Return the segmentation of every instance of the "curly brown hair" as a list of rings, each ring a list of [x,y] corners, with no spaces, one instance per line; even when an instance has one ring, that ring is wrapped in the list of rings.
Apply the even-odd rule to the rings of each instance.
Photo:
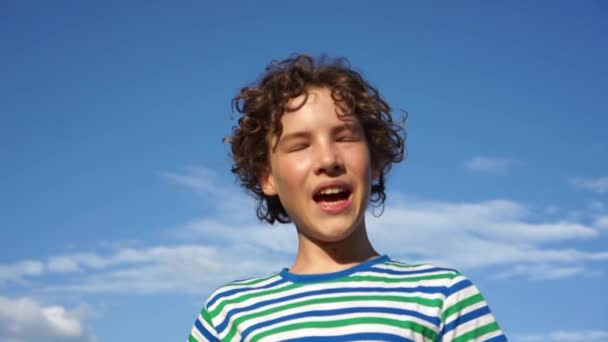
[[[398,123],[393,121],[390,107],[376,88],[372,86],[357,72],[351,69],[350,64],[346,58],[332,59],[323,56],[317,59],[305,54],[298,54],[284,60],[271,62],[255,84],[242,88],[232,101],[232,108],[242,114],[228,139],[231,149],[233,161],[232,171],[237,177],[243,187],[250,191],[257,201],[257,215],[260,220],[285,223],[292,222],[277,196],[268,196],[264,194],[257,178],[269,168],[270,136],[280,137],[282,132],[281,117],[283,113],[297,110],[307,101],[303,101],[298,108],[287,107],[290,100],[304,94],[306,97],[310,88],[328,88],[334,101],[344,115],[354,114],[363,128],[370,152],[373,169],[377,171],[378,176],[371,188],[369,204],[382,206],[386,198],[385,189],[385,177],[390,170],[392,163],[400,162],[405,157],[405,120],[408,113],[404,113],[402,122]]]

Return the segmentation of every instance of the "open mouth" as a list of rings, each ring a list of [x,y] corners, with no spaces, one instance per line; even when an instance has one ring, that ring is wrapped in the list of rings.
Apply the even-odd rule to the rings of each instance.
[[[342,202],[347,200],[350,196],[352,191],[348,188],[337,186],[329,187],[322,189],[313,195],[313,200],[318,203],[323,204],[329,204]]]

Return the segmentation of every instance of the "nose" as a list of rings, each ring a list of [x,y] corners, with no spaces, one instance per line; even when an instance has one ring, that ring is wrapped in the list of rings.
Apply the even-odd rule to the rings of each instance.
[[[316,175],[325,174],[329,176],[336,176],[344,172],[344,166],[342,158],[338,149],[333,143],[329,142],[319,143],[316,149],[316,158],[315,173]]]

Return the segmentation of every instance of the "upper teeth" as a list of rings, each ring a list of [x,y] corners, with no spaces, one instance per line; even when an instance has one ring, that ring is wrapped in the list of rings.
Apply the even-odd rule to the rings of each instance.
[[[324,189],[319,193],[322,195],[326,195],[337,194],[344,191],[344,189],[337,187],[331,187],[333,188],[328,188]]]

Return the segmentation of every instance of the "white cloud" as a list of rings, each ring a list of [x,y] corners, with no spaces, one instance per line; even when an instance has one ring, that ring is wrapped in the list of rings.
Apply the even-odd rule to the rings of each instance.
[[[507,173],[508,169],[518,163],[514,160],[505,158],[495,158],[489,157],[477,156],[465,162],[465,168],[470,171],[479,172],[483,172],[497,174],[503,174]]]
[[[79,263],[72,259],[62,256],[55,257],[51,257],[48,262],[48,267],[49,271],[54,272],[63,273],[67,273],[80,271]]]
[[[246,195],[240,191],[235,191],[234,187],[230,186],[224,186],[219,182],[216,174],[213,170],[201,167],[187,167],[183,173],[169,172],[161,172],[160,175],[178,185],[183,186],[207,198],[211,198],[210,201],[215,208],[219,215],[223,216],[226,221],[234,221],[250,219],[255,213],[255,203],[251,197]]]
[[[538,212],[522,203],[501,199],[477,202],[448,202],[413,199],[394,194],[392,203],[377,220],[369,215],[367,222],[371,239],[379,250],[405,262],[431,262],[468,271],[476,268],[493,267],[494,278],[525,277],[532,279],[559,279],[583,274],[592,275],[597,274],[594,263],[608,261],[608,251],[586,251],[572,247],[575,242],[598,238],[605,218],[598,219],[592,227],[576,220],[559,218],[559,213],[555,212],[547,219],[538,219],[545,217],[543,208]],[[172,230],[177,239],[173,244],[141,247],[113,247],[105,253],[77,253],[51,256],[45,260],[18,261],[12,264],[0,265],[0,282],[20,282],[54,274],[45,281],[45,288],[56,291],[145,293],[175,291],[200,293],[229,280],[277,271],[291,261],[297,247],[295,228],[291,225],[270,226],[252,220],[254,210],[244,209],[240,203],[229,211],[241,212],[247,219],[215,210],[216,215],[194,220]],[[203,185],[191,171],[189,181],[183,181],[210,198],[210,203],[228,202],[225,208],[237,202],[224,199],[236,195],[229,190],[220,192],[221,186],[215,182]],[[202,171],[198,176],[214,179]],[[567,243],[569,248],[556,247]],[[182,179],[176,174],[174,179]]]
[[[387,207],[382,218],[368,218],[369,234],[380,251],[387,252],[394,258],[410,262],[430,262],[466,270],[494,266],[503,266],[493,275],[498,278],[523,277],[534,279],[559,279],[582,274],[595,274],[591,263],[608,261],[608,251],[587,252],[571,248],[547,248],[544,244],[596,238],[599,233],[595,228],[574,222],[560,220],[537,222],[528,220],[536,214],[520,203],[506,200],[496,200],[473,203],[456,203],[410,199],[403,203]],[[5,270],[17,270],[22,265],[30,265],[30,272],[21,272],[15,281],[51,274],[62,276],[58,283],[46,288],[54,291],[147,293],[174,291],[199,292],[237,278],[267,274],[288,265],[297,247],[295,231],[292,225],[269,226],[259,223],[236,222],[211,218],[190,221],[179,229],[178,238],[188,243],[182,244],[133,248],[116,248],[107,253],[80,253],[52,256],[44,261],[30,261],[1,266]]]
[[[41,275],[44,269],[44,264],[39,261],[25,260],[10,264],[0,265],[0,286],[3,282],[12,281],[19,281],[25,276],[34,276]]]
[[[207,193],[218,196],[222,195],[221,189],[218,188],[217,183],[217,177],[216,173],[209,169],[201,167],[186,167],[186,173],[165,172],[161,172],[161,175],[175,183],[189,188],[198,192]]]
[[[515,342],[587,342],[603,342],[608,340],[608,331],[594,330],[583,330],[581,331],[557,331],[545,334],[536,334],[518,335],[510,336],[510,339]]]
[[[416,200],[386,208],[384,215],[377,220],[383,225],[393,225],[402,230],[428,232],[426,231],[464,233],[473,233],[491,239],[525,242],[534,241],[555,241],[582,238],[595,238],[599,233],[591,227],[574,222],[562,220],[543,222],[531,222],[527,220],[533,215],[530,210],[517,202],[506,200],[493,200],[474,203],[455,203],[436,201],[424,201]],[[373,224],[374,220],[368,220]]]
[[[203,245],[156,246],[138,249],[121,249],[107,255],[95,255],[96,263],[89,263],[90,254],[84,259],[82,254],[64,255],[60,257],[78,265],[78,270],[82,270],[85,274],[75,274],[61,283],[47,288],[52,291],[83,292],[97,292],[150,293],[171,291],[186,292],[198,292],[208,290],[222,282],[228,282],[238,277],[259,275],[273,270],[282,265],[276,255],[272,251],[259,248],[251,244],[240,243],[226,248]]]
[[[533,222],[530,218],[536,216],[529,209],[516,202],[504,200],[487,201],[475,203],[455,203],[411,200],[401,205],[387,207],[383,216],[376,220],[370,219],[368,223],[371,238],[382,250],[395,251],[390,253],[407,261],[424,262],[428,261],[458,268],[469,269],[501,265],[509,270],[500,272],[496,276],[504,277],[525,276],[532,279],[557,279],[575,275],[587,269],[587,263],[608,261],[608,251],[598,252],[586,252],[571,248],[549,248],[544,246],[549,243],[568,242],[597,238],[599,233],[595,228],[578,223],[560,220],[543,222]]]
[[[573,249],[550,249],[542,247],[542,242],[588,237],[593,230],[588,227],[565,223],[523,224],[514,220],[526,210],[511,202],[497,201],[474,204],[424,203],[412,204],[412,208],[387,208],[383,217],[376,220],[370,219],[370,234],[381,251],[391,251],[391,256],[410,262],[432,262],[453,267],[470,269],[501,265],[509,269],[494,275],[501,278],[523,276],[533,279],[559,279],[593,271],[587,269],[586,263],[608,261],[608,252],[586,252]],[[186,292],[201,292],[228,281],[249,276],[264,275],[288,265],[297,245],[293,226],[280,225],[272,227],[260,224],[227,224],[216,220],[205,219],[187,223],[181,231],[181,237],[197,244],[138,248],[122,248],[104,255],[88,253],[54,256],[41,263],[46,272],[63,275],[61,282],[46,288],[53,291],[76,292],[98,292],[148,293],[173,291]],[[537,232],[533,234],[522,234],[521,226]],[[562,227],[574,227],[573,233]],[[513,232],[513,237],[501,231]],[[451,238],[438,239],[438,235]]]
[[[583,274],[589,274],[588,270],[581,266],[559,266],[544,264],[540,264],[531,266],[525,265],[517,265],[509,270],[495,274],[493,277],[498,279],[515,277],[520,276],[526,276],[533,280],[555,280]]]
[[[590,210],[601,212],[605,210],[605,206],[602,202],[598,201],[590,201],[588,204],[589,209],[592,209]]]
[[[558,207],[554,206],[547,206],[544,210],[545,214],[550,215],[552,215],[558,213],[559,209]]]
[[[568,179],[569,183],[579,189],[584,190],[588,190],[593,191],[599,193],[604,193],[608,192],[608,177],[590,178],[575,177]]]
[[[224,223],[220,221],[212,219],[203,219],[190,222],[183,228],[180,235],[184,238],[204,242],[227,246],[237,246],[248,245],[252,247],[275,252],[293,254],[295,248],[297,243],[295,231],[295,227],[291,224],[285,225],[278,224],[273,226],[261,223],[253,224],[243,224],[237,225]]]
[[[608,215],[603,215],[595,218],[594,222],[594,226],[604,229],[608,229]]]
[[[0,296],[0,340],[8,342],[23,342],[38,341],[61,342],[91,342],[96,340],[94,335],[86,328],[83,321],[91,313],[86,305],[71,309],[67,309],[62,306],[45,306],[28,297],[14,299]]]

